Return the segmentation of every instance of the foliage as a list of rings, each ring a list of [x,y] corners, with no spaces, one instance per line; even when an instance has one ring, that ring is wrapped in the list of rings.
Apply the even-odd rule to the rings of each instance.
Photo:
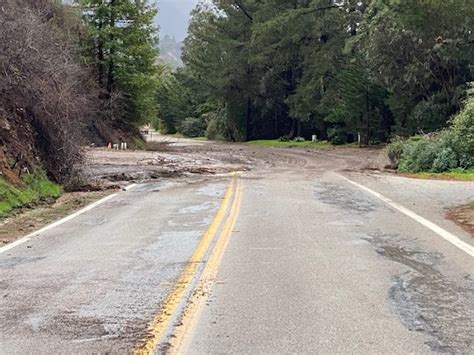
[[[316,149],[328,149],[332,147],[331,143],[326,141],[320,141],[316,142],[308,141],[297,141],[293,140],[287,141],[281,141],[279,138],[274,140],[256,140],[247,142],[246,144],[255,146],[271,148],[293,148]]]
[[[111,119],[119,118],[127,122],[147,122],[155,117],[157,113],[155,94],[157,82],[157,68],[156,64],[157,56],[157,30],[152,24],[157,11],[154,5],[149,5],[146,0],[77,0],[83,9],[90,32],[90,55],[97,72],[97,81],[102,91],[103,104]]]
[[[184,44],[183,57],[187,79],[182,83],[191,90],[193,110],[198,106],[210,104],[208,112],[220,113],[210,123],[212,132],[218,131],[221,137],[231,140],[246,140],[287,136],[291,138],[301,136],[307,139],[316,134],[337,144],[356,141],[360,133],[366,144],[385,142],[393,135],[405,136],[441,130],[448,126],[450,117],[460,110],[467,86],[472,77],[474,2],[420,1],[398,1],[370,0],[358,1],[296,0],[292,1],[270,0],[242,0],[226,2],[201,3],[193,13],[189,34]]]
[[[198,137],[202,137],[205,135],[206,129],[206,125],[205,121],[201,118],[192,117],[188,117],[181,123],[180,132],[187,137],[195,138]]]
[[[393,163],[400,171],[411,172],[428,172],[439,173],[453,170],[454,169],[471,169],[474,165],[474,98],[470,97],[466,102],[464,109],[453,118],[451,127],[431,137],[418,137],[407,140],[397,139],[388,147],[388,154]]]
[[[415,177],[425,179],[446,179],[451,180],[470,181],[474,181],[474,169],[470,169],[466,170],[457,168],[459,169],[454,169],[450,171],[441,173],[435,173],[423,172],[414,174]]]
[[[59,197],[62,193],[61,187],[48,180],[46,176],[43,172],[37,172],[34,174],[24,176],[24,186],[16,187],[0,178],[0,217],[2,217],[13,209],[19,208],[40,202],[45,199],[55,198]]]

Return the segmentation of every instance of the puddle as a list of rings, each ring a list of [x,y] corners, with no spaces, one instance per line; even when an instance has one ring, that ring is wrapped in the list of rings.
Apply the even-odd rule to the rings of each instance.
[[[214,211],[217,207],[217,203],[213,202],[205,202],[200,204],[183,208],[178,211],[178,214],[185,214],[201,212],[210,211]]]
[[[426,343],[433,351],[441,353],[469,353],[472,349],[472,339],[474,339],[474,329],[472,323],[474,316],[473,303],[474,297],[474,282],[468,277],[461,275],[457,278],[448,278],[440,272],[439,267],[443,257],[439,254],[426,252],[410,246],[410,241],[401,240],[398,235],[393,235],[378,233],[369,236],[366,240],[375,246],[378,254],[407,267],[408,271],[395,277],[394,284],[389,290],[388,297],[393,308],[403,324],[411,331],[422,332],[430,336],[431,340]]]
[[[227,187],[227,183],[217,183],[213,184],[209,184],[205,186],[198,189],[197,193],[201,195],[210,196],[222,196]]]
[[[330,184],[320,184],[316,186],[315,193],[316,197],[322,202],[328,205],[335,206],[347,211],[363,214],[371,212],[382,206],[380,204],[374,201],[361,191],[350,189],[340,185]]]
[[[183,219],[175,219],[177,220],[172,219],[168,220],[167,225],[172,228],[176,227],[187,228],[197,228],[197,227],[201,228],[209,226],[214,218],[215,217],[211,216],[205,218],[192,220],[186,219],[186,221],[183,221]]]

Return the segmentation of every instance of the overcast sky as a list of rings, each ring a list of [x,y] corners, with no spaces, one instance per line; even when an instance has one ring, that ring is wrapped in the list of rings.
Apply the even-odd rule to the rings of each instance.
[[[182,41],[186,36],[190,11],[195,7],[199,0],[154,0],[158,3],[159,12],[156,21],[160,28],[160,36],[170,35],[175,37],[177,41]]]

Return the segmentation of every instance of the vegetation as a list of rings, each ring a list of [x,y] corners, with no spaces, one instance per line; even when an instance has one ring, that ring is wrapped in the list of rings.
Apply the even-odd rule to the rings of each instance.
[[[462,111],[453,118],[450,127],[431,136],[423,136],[413,137],[406,140],[400,139],[392,143],[388,148],[388,153],[395,167],[404,172],[410,172],[417,173],[422,172],[441,173],[451,171],[457,172],[472,169],[474,166],[474,97],[470,97]]]
[[[413,176],[418,178],[425,179],[434,179],[453,180],[470,181],[474,181],[474,169],[466,170],[460,169],[456,169],[448,172],[438,173],[434,173],[424,172],[413,174]]]
[[[57,0],[4,0],[0,10],[0,168],[5,179],[19,186],[24,172],[43,167],[52,181],[72,186],[71,181],[78,181],[76,168],[81,158],[80,145],[99,139],[108,143],[111,131],[118,130],[117,140],[128,134],[129,141],[141,146],[137,126],[151,121],[164,133],[233,141],[258,141],[252,144],[274,146],[325,147],[327,143],[294,142],[299,136],[308,139],[315,133],[321,140],[340,145],[361,141],[366,144],[393,141],[388,150],[394,165],[402,171],[435,173],[473,169],[473,97],[468,95],[469,83],[473,81],[474,2],[463,1],[307,0],[243,0],[200,2],[193,13],[182,55],[183,67],[174,68],[158,63],[158,34],[153,22],[158,9],[147,0],[75,0],[71,6]],[[178,45],[169,37],[162,43],[167,52],[176,52]],[[286,136],[283,142],[274,140]]]
[[[192,116],[198,125],[207,123],[207,137],[234,141],[304,137],[308,139],[314,134],[335,144],[354,142],[360,137],[365,144],[386,142],[392,139],[442,130],[449,126],[451,117],[461,109],[468,84],[472,79],[474,3],[462,1],[397,1],[365,0],[361,1],[303,0],[240,0],[222,2],[202,3],[194,10],[183,52],[184,69],[166,73],[167,90],[176,101],[163,94],[159,97],[160,107],[159,125],[165,131],[179,131],[182,122]],[[444,165],[451,166],[449,150],[445,150],[434,169],[442,171]]]
[[[89,53],[92,63],[95,67],[97,83],[101,91],[102,106],[108,114],[110,119],[120,120],[124,123],[135,122],[143,123],[149,121],[157,115],[157,105],[155,97],[158,69],[156,64],[158,51],[156,49],[158,40],[157,31],[153,24],[157,10],[145,0],[78,0],[86,19],[89,31]]]
[[[0,217],[3,217],[7,213],[14,209],[39,203],[44,200],[60,197],[62,190],[60,186],[50,181],[43,172],[37,172],[37,173],[25,176],[22,186],[16,187],[10,183],[1,178],[0,179]]]
[[[7,158],[0,157],[0,165],[4,174],[13,171],[18,177],[24,168],[39,165],[38,156],[51,177],[59,182],[65,182],[75,174],[74,167],[80,158],[79,149],[81,127],[88,124],[88,120],[95,118],[95,87],[92,83],[90,71],[80,58],[80,40],[85,30],[77,10],[73,8],[63,6],[54,1],[12,0],[4,0],[0,10],[0,119],[2,126],[0,133],[0,145]]]
[[[81,145],[113,142],[124,139],[131,143],[144,144],[139,134],[138,125],[152,120],[157,114],[156,92],[158,71],[157,58],[157,34],[153,25],[156,9],[144,0],[80,0],[64,3],[59,0],[4,0],[0,8],[0,172],[2,178],[1,213],[24,204],[30,204],[44,197],[58,195],[57,187],[47,179],[61,184],[68,189],[77,189],[83,183],[78,169],[82,156],[80,149]],[[29,172],[43,169],[47,174],[30,181]]]
[[[33,170],[43,166],[52,180],[73,187],[72,180],[79,181],[76,168],[81,159],[80,145],[94,143],[108,143],[112,136],[132,142],[139,137],[137,125],[152,120],[157,114],[156,92],[158,71],[156,46],[157,42],[156,30],[152,24],[157,10],[145,0],[76,0],[73,5],[66,5],[60,0],[4,0],[0,10],[0,131],[0,142],[1,146],[0,167],[3,175],[17,183],[24,170]]]
[[[315,142],[309,141],[287,140],[278,139],[276,140],[256,140],[247,142],[247,144],[256,146],[274,148],[296,148],[317,149],[328,149],[332,147],[331,143],[326,141],[321,141]]]
[[[176,69],[183,65],[181,58],[182,50],[182,43],[177,42],[175,38],[168,35],[163,36],[165,37],[160,38],[160,61],[165,64],[169,65],[171,68]]]

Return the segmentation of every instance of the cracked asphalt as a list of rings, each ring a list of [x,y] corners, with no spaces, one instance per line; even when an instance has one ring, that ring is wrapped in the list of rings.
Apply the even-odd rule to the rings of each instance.
[[[207,144],[201,147],[201,153],[216,157],[227,153],[227,161],[252,162],[238,177],[242,187],[240,208],[215,278],[209,281],[207,291],[196,295],[192,283],[168,330],[159,340],[155,352],[198,354],[225,353],[347,353],[376,354],[437,353],[474,354],[474,258],[428,228],[340,177],[338,173],[385,196],[439,226],[469,245],[474,245],[472,236],[445,217],[448,208],[474,200],[474,183],[418,180],[363,170],[379,156],[378,152],[358,152],[354,149],[311,152],[253,148],[235,145]],[[0,254],[0,353],[130,353],[149,336],[151,322],[164,306],[222,203],[231,176],[220,170],[218,174],[167,178],[144,182],[70,221]],[[219,232],[202,260],[194,279],[198,281],[219,237]],[[187,306],[197,298],[196,309],[188,314]]]

